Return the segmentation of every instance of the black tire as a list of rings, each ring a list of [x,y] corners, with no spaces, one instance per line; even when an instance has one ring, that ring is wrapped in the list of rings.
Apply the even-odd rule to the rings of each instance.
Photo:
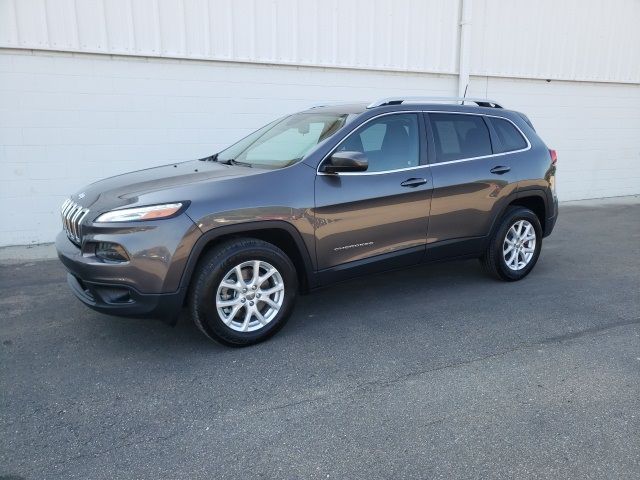
[[[530,210],[524,207],[515,206],[508,208],[494,232],[490,240],[486,250],[480,260],[485,271],[495,278],[506,281],[516,281],[520,280],[529,274],[537,262],[541,250],[542,242],[542,229],[538,217]],[[521,220],[525,220],[533,226],[536,236],[535,249],[531,258],[525,267],[520,270],[514,270],[509,267],[506,262],[503,253],[503,247],[506,236],[510,228]]]
[[[296,269],[289,257],[280,249],[272,244],[254,238],[237,238],[222,243],[206,254],[200,261],[194,275],[188,299],[189,312],[196,326],[209,338],[227,346],[240,347],[251,345],[268,339],[283,327],[291,314],[297,296],[298,284]],[[223,321],[216,306],[216,301],[218,289],[227,274],[236,266],[254,260],[266,262],[277,270],[284,284],[282,304],[274,317],[265,325],[261,326],[255,331],[237,331]],[[255,299],[256,308],[265,308],[266,304],[261,304]]]

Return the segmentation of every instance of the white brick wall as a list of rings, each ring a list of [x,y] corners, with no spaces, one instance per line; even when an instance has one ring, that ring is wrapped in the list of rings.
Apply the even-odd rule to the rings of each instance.
[[[0,199],[7,208],[0,210],[0,246],[52,241],[59,228],[58,208],[67,195],[98,179],[136,169],[204,156],[216,151],[281,115],[327,101],[367,100],[400,92],[415,95],[448,95],[457,88],[454,76],[246,64],[119,57],[102,55],[68,54],[0,50]]]
[[[0,50],[0,199],[7,208],[0,210],[0,245],[51,242],[59,228],[58,208],[66,196],[88,183],[110,175],[210,154],[280,115],[327,101],[369,100],[390,95],[453,95],[457,90],[456,76],[210,62]],[[559,190],[562,200],[640,194],[640,86],[632,85],[525,80],[473,77],[469,94],[494,98],[528,114],[549,146],[559,151]]]

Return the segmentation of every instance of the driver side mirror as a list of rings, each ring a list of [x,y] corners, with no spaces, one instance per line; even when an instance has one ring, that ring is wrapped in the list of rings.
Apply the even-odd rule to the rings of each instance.
[[[368,170],[368,160],[364,153],[355,151],[343,151],[341,152],[336,152],[324,162],[319,171],[326,173],[355,172],[360,172]]]

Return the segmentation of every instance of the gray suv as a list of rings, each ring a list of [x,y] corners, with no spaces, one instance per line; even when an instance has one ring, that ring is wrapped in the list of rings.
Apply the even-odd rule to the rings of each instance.
[[[266,339],[282,328],[292,311],[297,295],[334,282],[381,271],[453,258],[478,258],[490,275],[506,281],[520,280],[532,270],[540,254],[542,238],[551,234],[558,214],[555,190],[556,153],[546,147],[525,115],[504,109],[493,101],[478,99],[387,98],[373,103],[320,106],[273,121],[225,150],[206,158],[128,173],[91,184],[65,202],[62,208],[63,231],[55,239],[59,257],[69,272],[67,281],[75,295],[90,308],[113,315],[176,318],[184,305],[203,334],[226,345],[245,346]]]

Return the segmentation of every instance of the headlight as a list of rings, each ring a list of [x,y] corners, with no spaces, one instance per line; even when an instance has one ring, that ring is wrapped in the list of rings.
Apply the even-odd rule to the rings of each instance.
[[[147,220],[161,219],[169,217],[173,215],[183,207],[183,203],[173,203],[169,204],[165,204],[131,208],[110,211],[103,214],[98,217],[94,222],[123,222]]]

